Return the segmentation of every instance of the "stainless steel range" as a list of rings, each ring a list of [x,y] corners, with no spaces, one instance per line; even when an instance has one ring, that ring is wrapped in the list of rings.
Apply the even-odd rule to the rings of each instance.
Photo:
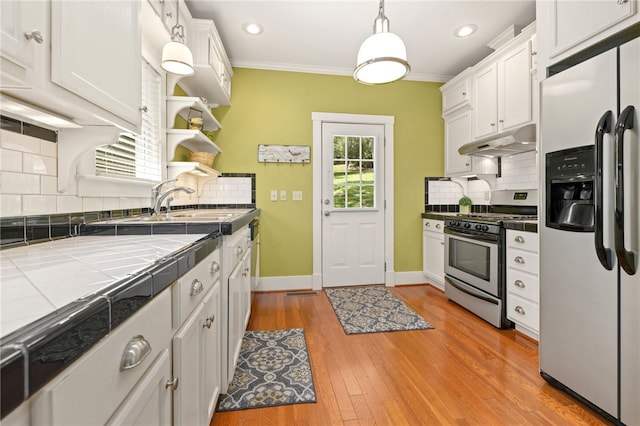
[[[502,190],[492,192],[490,211],[486,213],[459,214],[453,219],[445,219],[445,293],[449,299],[455,302],[499,328],[509,328],[513,325],[506,317],[506,292],[505,231],[504,220],[535,220],[537,216],[538,190]]]

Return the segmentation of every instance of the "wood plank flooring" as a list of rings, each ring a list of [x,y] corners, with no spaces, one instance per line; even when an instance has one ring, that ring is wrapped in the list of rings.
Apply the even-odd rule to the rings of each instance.
[[[604,425],[608,423],[594,412],[571,397],[547,384],[538,373],[537,343],[513,330],[498,330],[448,300],[440,290],[428,285],[394,287],[390,290],[433,325],[435,329],[428,330],[351,335],[345,335],[324,293],[289,296],[285,292],[259,293],[254,296],[253,311],[249,326],[251,330],[281,329],[303,327],[305,331],[318,402],[314,403],[219,413],[215,414],[211,425],[513,425]]]

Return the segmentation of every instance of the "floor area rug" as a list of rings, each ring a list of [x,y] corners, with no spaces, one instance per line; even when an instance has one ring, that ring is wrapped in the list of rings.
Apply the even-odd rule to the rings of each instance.
[[[352,287],[346,288],[324,289],[326,294],[346,334],[354,334],[396,331],[430,329],[432,325],[425,320],[384,287]]]
[[[217,411],[227,411],[302,403],[316,402],[316,396],[311,368],[303,328],[294,329],[259,331],[249,331],[245,332],[239,357],[234,376],[228,387],[228,393],[221,396],[218,406]]]

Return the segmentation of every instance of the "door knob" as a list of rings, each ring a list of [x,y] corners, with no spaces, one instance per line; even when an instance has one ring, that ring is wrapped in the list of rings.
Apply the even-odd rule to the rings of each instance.
[[[324,214],[326,216],[330,216],[331,212],[329,211],[325,211]]]

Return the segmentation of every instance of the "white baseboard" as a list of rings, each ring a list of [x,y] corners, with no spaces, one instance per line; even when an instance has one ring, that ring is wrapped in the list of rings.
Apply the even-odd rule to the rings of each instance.
[[[309,290],[321,290],[320,281],[320,276],[305,275],[305,276],[260,277],[258,285],[254,290],[259,292],[278,291]],[[402,285],[429,284],[444,291],[444,284],[426,278],[422,271],[410,271],[408,272],[394,272],[393,276],[395,286]],[[314,284],[318,287],[317,289]]]
[[[313,290],[313,280],[311,275],[307,276],[292,276],[270,277],[260,277],[259,283],[255,290],[260,292],[277,291],[309,290]]]

